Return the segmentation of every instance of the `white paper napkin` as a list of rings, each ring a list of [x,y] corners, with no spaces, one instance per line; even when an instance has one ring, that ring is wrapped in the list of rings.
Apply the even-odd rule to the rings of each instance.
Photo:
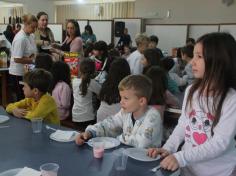
[[[57,131],[53,133],[53,137],[60,140],[70,140],[72,137],[73,136],[75,135],[75,131],[70,131],[56,130]]]
[[[42,173],[38,171],[27,167],[24,167],[20,172],[15,175],[18,176],[40,176],[41,174]]]

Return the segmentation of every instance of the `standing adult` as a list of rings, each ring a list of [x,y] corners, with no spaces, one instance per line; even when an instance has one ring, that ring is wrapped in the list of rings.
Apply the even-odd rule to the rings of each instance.
[[[82,32],[82,37],[83,43],[86,49],[87,47],[90,43],[95,43],[96,41],[96,36],[93,32],[92,27],[90,25],[86,25],[83,34]]]
[[[131,44],[131,38],[129,34],[128,35],[128,30],[126,27],[124,30],[124,34],[122,35],[121,36],[118,42],[117,46],[121,47],[123,50],[123,46],[130,46]]]
[[[23,18],[24,28],[17,33],[12,43],[11,54],[11,58],[9,70],[9,74],[10,74],[12,79],[14,88],[16,91],[17,100],[18,100],[22,99],[24,95],[23,94],[22,88],[23,86],[19,84],[19,81],[23,81],[22,80],[24,73],[24,66],[27,64],[32,64],[34,59],[37,52],[37,50],[33,34],[34,33],[37,26],[37,18],[30,14],[28,14],[23,16]]]
[[[52,32],[47,26],[48,26],[48,14],[44,12],[39,12],[37,15],[38,22],[38,26],[35,32],[35,39],[37,46],[39,52],[44,52],[48,53],[48,50],[44,50],[41,46],[48,45],[55,42],[53,33]]]
[[[64,52],[78,52],[83,54],[83,44],[82,40],[80,36],[81,36],[79,24],[74,20],[69,20],[67,21],[66,30],[66,35],[67,35],[61,46],[56,45],[53,45],[53,47],[50,51],[57,54],[61,57],[65,56],[64,55]]]

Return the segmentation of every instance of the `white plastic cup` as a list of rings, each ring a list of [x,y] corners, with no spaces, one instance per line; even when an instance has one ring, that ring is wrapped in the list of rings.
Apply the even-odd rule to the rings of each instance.
[[[127,161],[128,156],[127,155],[125,149],[121,148],[121,149],[116,150],[112,153],[115,155],[114,166],[115,170],[119,172],[122,171],[124,171],[126,169]]]
[[[33,133],[40,133],[42,130],[42,123],[43,119],[41,118],[35,118],[31,119]]]
[[[46,163],[40,166],[41,175],[44,176],[57,176],[58,171],[59,167],[59,165],[55,163]]]
[[[95,158],[102,158],[104,154],[104,142],[99,140],[100,141],[94,140],[93,141],[93,154]]]

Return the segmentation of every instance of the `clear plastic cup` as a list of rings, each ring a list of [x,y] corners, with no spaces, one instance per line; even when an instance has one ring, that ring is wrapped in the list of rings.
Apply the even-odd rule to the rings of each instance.
[[[40,133],[42,130],[42,123],[43,119],[41,118],[35,118],[31,119],[33,133]]]
[[[93,154],[95,158],[102,158],[104,154],[104,142],[100,140],[93,140]]]
[[[115,157],[113,165],[115,170],[119,172],[124,171],[126,169],[127,161],[128,156],[127,155],[125,149],[122,148],[114,151],[113,150],[113,154]]]
[[[41,175],[44,176],[57,176],[58,171],[59,167],[59,165],[55,163],[46,163],[40,166]]]

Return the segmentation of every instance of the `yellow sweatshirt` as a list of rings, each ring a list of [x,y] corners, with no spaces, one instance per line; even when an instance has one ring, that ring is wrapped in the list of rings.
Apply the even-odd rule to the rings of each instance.
[[[27,119],[39,118],[39,117],[44,119],[45,122],[55,124],[60,124],[59,115],[58,117],[57,107],[55,102],[53,98],[48,94],[44,94],[40,99],[40,100],[36,102],[35,99],[31,98],[26,98],[20,101],[13,103],[9,104],[6,108],[6,110],[8,113],[12,113],[15,108],[24,108],[28,110],[28,111],[25,117]]]

